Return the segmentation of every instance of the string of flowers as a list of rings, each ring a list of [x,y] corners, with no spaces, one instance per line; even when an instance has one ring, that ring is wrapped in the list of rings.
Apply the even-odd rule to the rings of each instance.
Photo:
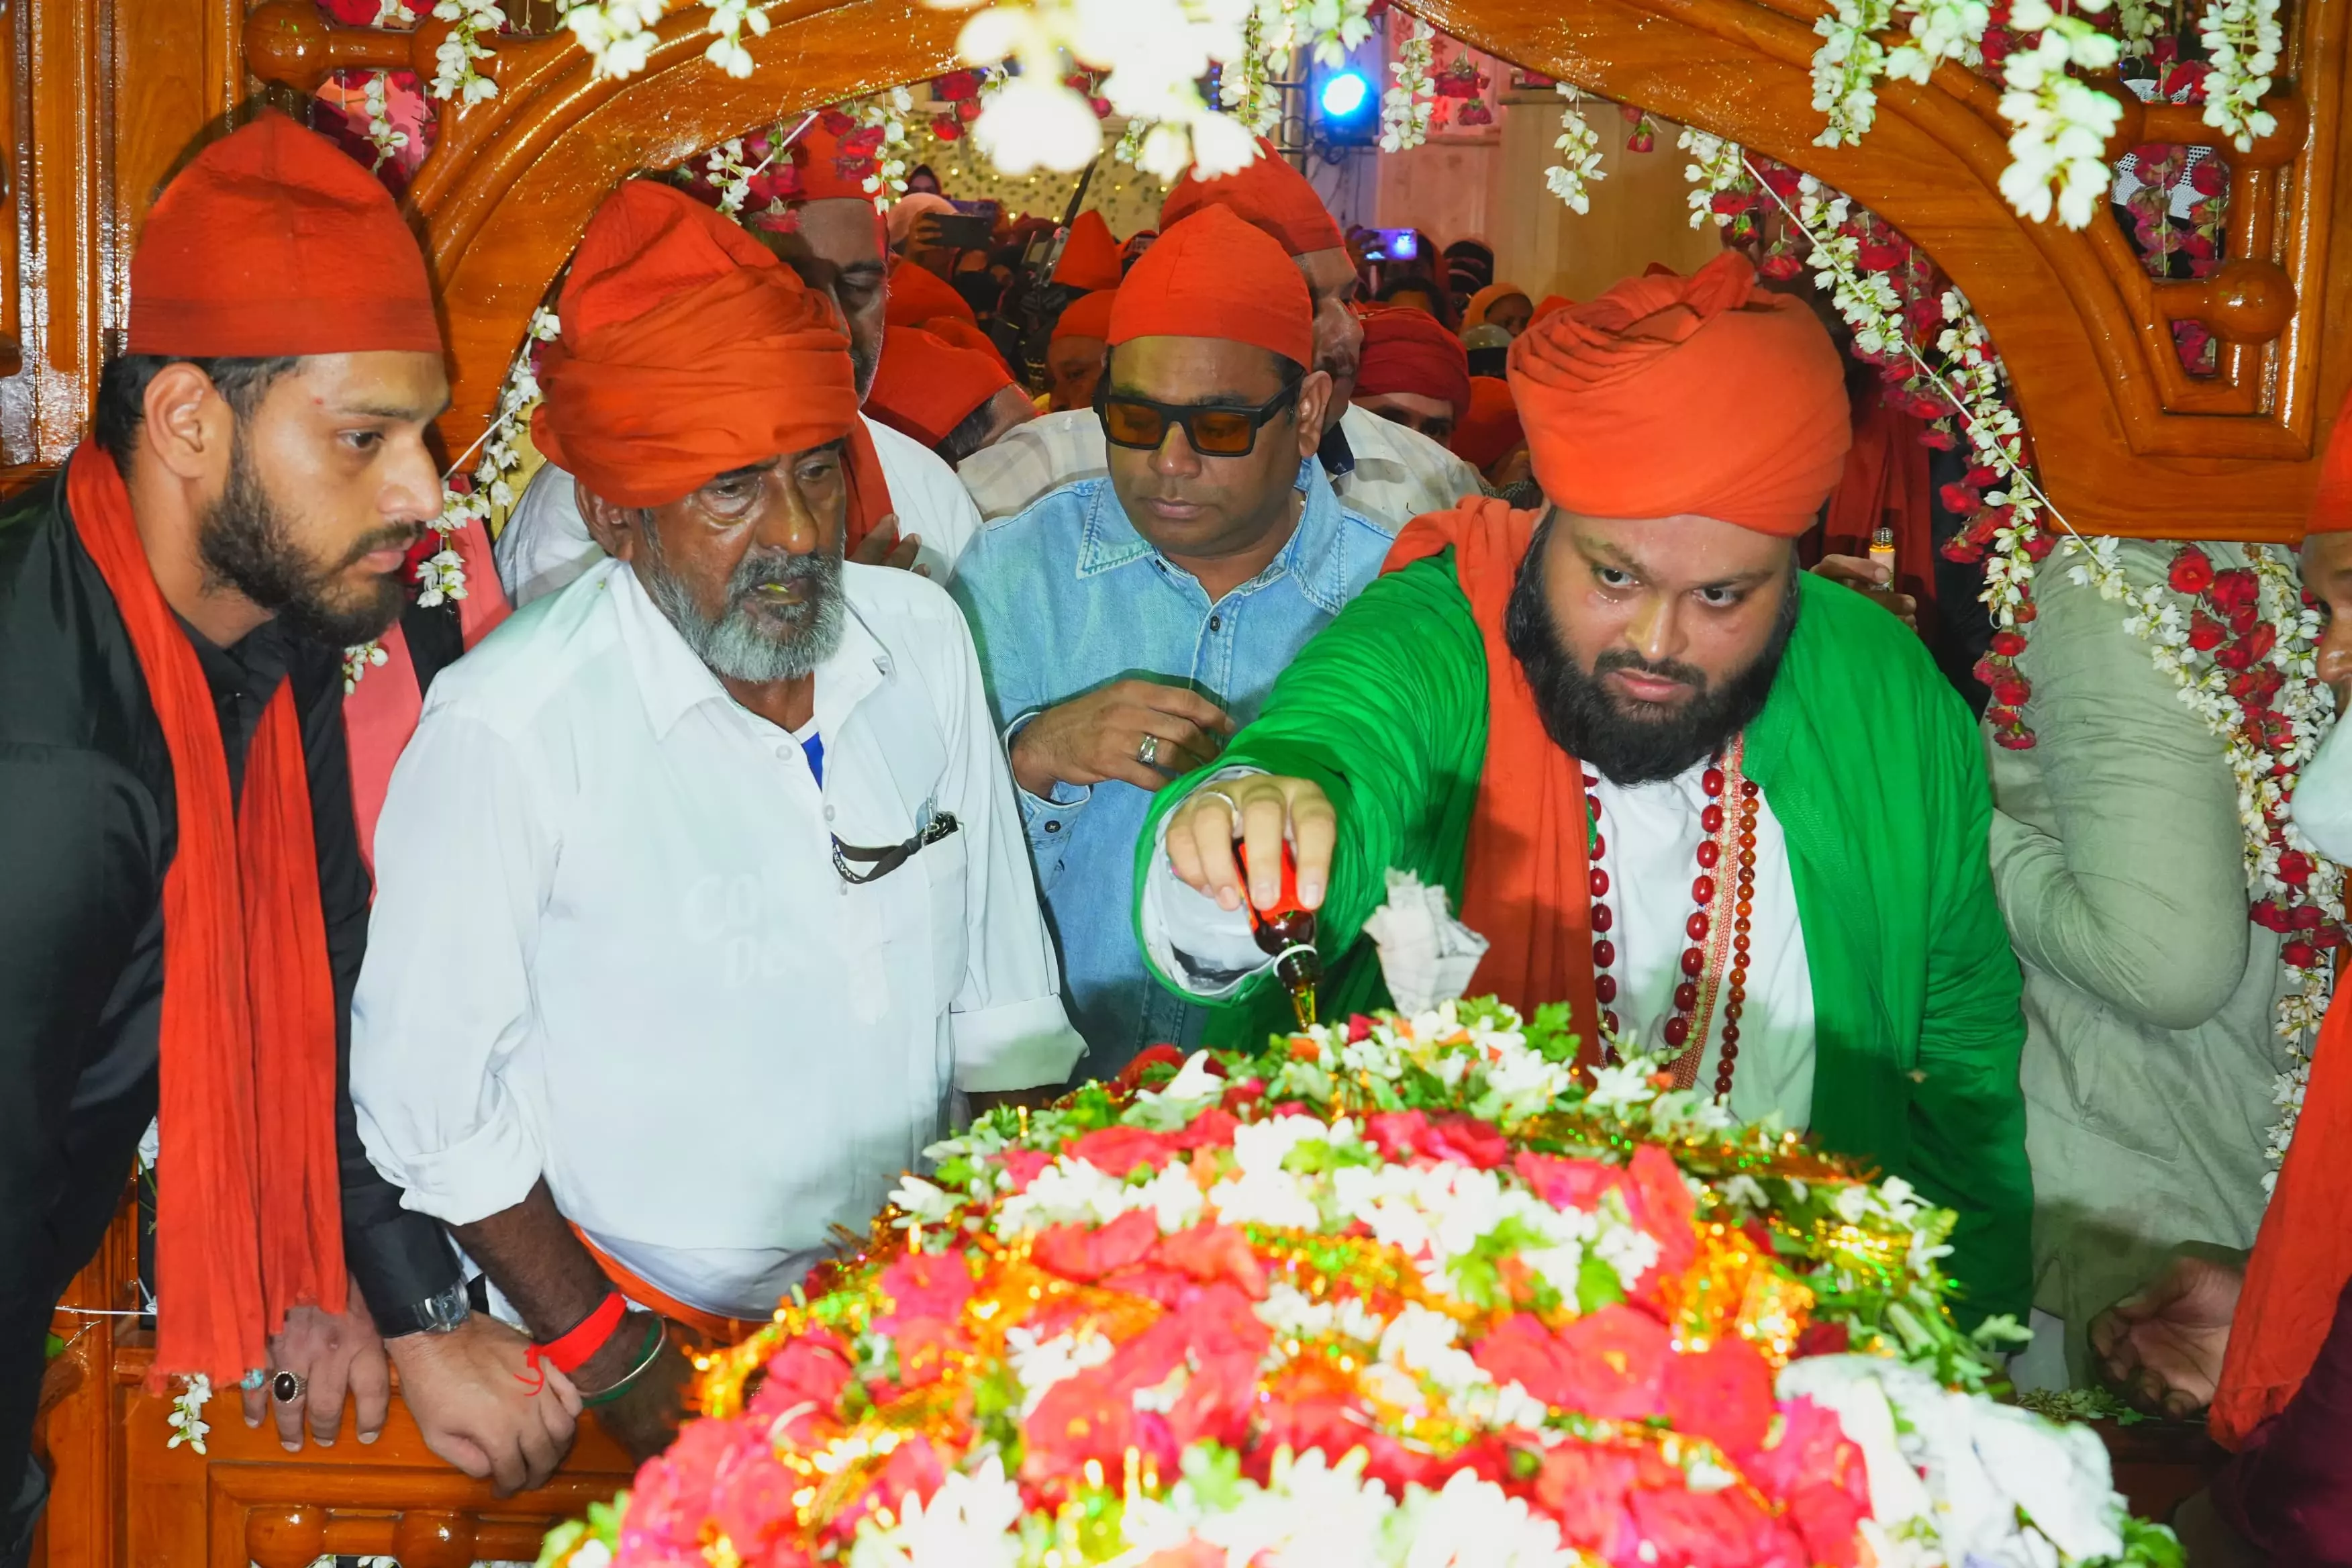
[[[183,1375],[165,1423],[172,1431],[165,1447],[173,1449],[185,1445],[199,1456],[205,1455],[210,1425],[203,1417],[203,1409],[214,1395],[208,1374],[197,1373]]]
[[[1261,12],[1254,9],[1244,22],[1243,51],[1218,72],[1219,102],[1225,111],[1257,135],[1271,135],[1278,126],[1282,111],[1281,96],[1273,85],[1276,70],[1265,47]]]
[[[2270,89],[2283,41],[2276,0],[2212,0],[2203,15],[2199,34],[2212,68],[2207,85],[2204,123],[2230,135],[2238,151],[2249,151],[2255,138],[2269,134],[2277,128],[2273,115],[2259,108],[2259,100]]]
[[[2032,473],[2021,430],[1988,333],[1966,300],[1903,237],[1827,186],[1702,134],[1686,138],[1693,174],[1708,181],[1702,210],[1726,224],[1749,203],[1770,199],[1803,239],[1818,281],[1854,331],[1856,354],[1880,364],[1897,405],[1937,423],[1927,437],[1940,446],[1955,423],[1968,440],[1972,467],[1942,498],[1968,521],[1948,553],[1985,563],[1984,601],[1998,628],[1977,673],[1993,693],[1986,716],[1999,743],[2015,750],[2034,744],[2021,710],[2032,688],[2016,664],[2034,614],[2031,588],[2037,563],[2062,549],[2074,580],[2125,605],[2126,628],[2149,644],[2151,658],[2220,740],[2238,786],[2252,921],[2283,936],[2280,959],[2288,983],[2274,1021],[2289,1058],[2273,1088],[2281,1116],[2265,1139],[2265,1153],[2276,1163],[2293,1140],[2314,1037],[2333,986],[2328,950],[2344,939],[2344,872],[2315,853],[2293,825],[2290,799],[2296,776],[2327,729],[2334,700],[2315,672],[2318,615],[2305,604],[2291,565],[2264,547],[2249,549],[2249,566],[2221,572],[2195,544],[2180,547],[2162,584],[2137,586],[2121,568],[2115,539],[2084,540],[2051,504]]]
[[[2016,128],[2008,143],[2012,161],[2000,174],[1998,186],[2018,213],[2038,222],[2049,218],[2054,203],[2061,222],[2069,228],[2084,228],[2104,202],[2112,182],[2103,152],[2121,116],[2121,104],[2069,71],[2102,72],[2113,68],[2121,54],[2117,39],[2080,16],[2053,11],[2045,0],[2013,0],[2009,26],[2017,32],[2037,32],[2037,37],[2007,54],[2000,69],[2007,89],[2000,100],[2000,113]],[[2105,10],[2107,0],[2075,0],[2086,12]]]
[[[485,36],[495,36],[507,21],[498,0],[441,0],[432,8],[435,18],[453,23],[451,30],[436,49],[436,68],[428,90],[436,99],[467,104],[487,100],[496,95],[496,83],[478,70],[477,62],[490,58],[491,50],[480,41]]]
[[[873,154],[877,168],[863,181],[863,188],[873,197],[877,210],[887,211],[907,190],[907,176],[910,169],[908,119],[913,112],[913,99],[908,88],[898,87],[876,93],[855,106],[852,118],[864,129],[879,131],[881,134]]]
[[[1590,212],[1589,182],[1604,178],[1598,136],[1582,113],[1580,89],[1567,81],[1556,83],[1556,89],[1564,100],[1560,134],[1554,142],[1561,161],[1545,171],[1547,188],[1570,209],[1580,215]]]
[[[389,72],[373,71],[366,74],[362,86],[363,103],[368,115],[367,131],[369,140],[377,151],[371,167],[371,173],[380,172],[384,163],[408,145],[408,133],[395,128],[390,115]]]
[[[453,542],[468,520],[486,524],[493,508],[510,508],[519,498],[508,478],[523,461],[515,437],[540,395],[532,362],[537,345],[557,336],[558,320],[554,311],[543,309],[533,314],[525,340],[502,386],[494,418],[478,441],[457,458],[445,480],[444,511],[429,524],[438,545],[414,566],[417,605],[427,608],[467,596],[466,568]],[[389,658],[379,639],[345,649],[343,662],[346,694],[353,691],[369,668],[383,666]],[[467,476],[457,472],[478,448],[482,459]]]
[[[1409,17],[1390,69],[1395,82],[1383,93],[1380,145],[1383,152],[1397,153],[1424,144],[1433,109],[1433,83],[1430,70],[1433,58],[1435,29],[1418,17]]]

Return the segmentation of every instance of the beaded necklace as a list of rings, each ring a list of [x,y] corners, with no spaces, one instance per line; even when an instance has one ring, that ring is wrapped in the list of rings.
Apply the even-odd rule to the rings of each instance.
[[[1704,837],[1696,847],[1697,873],[1690,889],[1696,908],[1685,924],[1688,944],[1679,963],[1683,977],[1674,994],[1675,1012],[1663,1027],[1666,1045],[1678,1053],[1670,1068],[1675,1089],[1687,1089],[1695,1084],[1711,1022],[1721,1003],[1720,1057],[1713,1089],[1717,1100],[1727,1100],[1735,1076],[1751,945],[1759,788],[1739,769],[1744,742],[1738,739],[1712,760],[1700,780],[1708,803],[1700,816]],[[1619,994],[1613,910],[1605,900],[1612,886],[1594,791],[1600,780],[1588,771],[1583,774],[1590,836],[1589,854],[1596,995],[1605,1033],[1613,1039],[1621,1026],[1612,1005]],[[1731,875],[1717,875],[1727,856]],[[1736,813],[1724,809],[1727,794],[1736,804]],[[1612,1043],[1606,1051],[1609,1061],[1618,1058]]]

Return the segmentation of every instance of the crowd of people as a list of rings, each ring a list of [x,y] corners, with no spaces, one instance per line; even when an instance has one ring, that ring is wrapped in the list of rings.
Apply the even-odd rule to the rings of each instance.
[[[1486,947],[1471,987],[1526,1009],[1563,1001],[1590,1047],[1662,1049],[1673,1079],[1874,1164],[1951,1211],[1956,1316],[2031,1323],[2020,1384],[2108,1383],[2153,1410],[2214,1416],[2242,1453],[2211,1498],[2233,1535],[2288,1562],[2351,1562],[2352,1247],[2325,1195],[2352,1137],[2334,1019],[2277,1202],[2263,1213],[2279,934],[2252,923],[2230,763],[2097,593],[2050,574],[2029,654],[2039,746],[1992,755],[1884,565],[1820,545],[1874,416],[1811,301],[1768,288],[1738,251],[1570,303],[1487,279],[1460,301],[1428,275],[1364,302],[1360,257],[1305,180],[1277,156],[1174,187],[1144,244],[1083,215],[1060,246],[1042,363],[989,328],[929,192],[878,220],[853,163],[812,131],[788,224],[740,226],[667,180],[627,181],[598,207],[563,280],[530,434],[543,461],[504,523],[460,645],[434,657],[401,584],[443,493],[427,436],[448,391],[425,265],[383,189],[332,145],[269,113],[196,155],[148,216],[89,440],[0,519],[0,1564],[24,1553],[46,1481],[28,1451],[51,1310],[110,1221],[143,1131],[156,1121],[156,1376],[205,1373],[291,1449],[383,1429],[390,1364],[432,1449],[509,1491],[547,1478],[585,1409],[640,1456],[675,1431],[696,1346],[740,1340],[953,1120],[1121,1071],[1144,1049],[1262,1037],[1291,1006],[1250,917],[1290,896],[1318,915],[1326,1016],[1385,1002],[1367,924],[1400,870],[1443,888]],[[2338,448],[2301,565],[2323,614],[2352,603],[2352,465]],[[2302,779],[2300,830],[2317,851],[2352,858],[2352,742],[2328,741]],[[364,671],[347,701],[343,651],[408,626],[415,668]],[[2352,637],[2330,623],[2318,677],[2352,686]]]

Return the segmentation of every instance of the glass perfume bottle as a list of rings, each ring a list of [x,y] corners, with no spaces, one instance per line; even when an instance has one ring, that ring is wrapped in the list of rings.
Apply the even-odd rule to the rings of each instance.
[[[1276,975],[1289,995],[1298,1026],[1303,1030],[1316,1023],[1317,988],[1324,971],[1316,944],[1318,916],[1297,900],[1296,857],[1286,839],[1282,846],[1279,897],[1274,908],[1263,910],[1244,896],[1255,942],[1262,951],[1273,956]],[[1235,845],[1244,879],[1248,876],[1248,855],[1245,846]]]

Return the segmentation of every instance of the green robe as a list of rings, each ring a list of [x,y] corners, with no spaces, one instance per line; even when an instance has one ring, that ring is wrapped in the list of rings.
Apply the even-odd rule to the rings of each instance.
[[[1815,1005],[1814,1136],[1828,1149],[1870,1161],[1960,1214],[1948,1269],[1962,1285],[1961,1320],[2029,1308],[2032,1196],[2020,1082],[2020,974],[1993,893],[1987,852],[1990,803],[1979,739],[1969,712],[1913,635],[1891,616],[1846,589],[1803,574],[1800,618],[1765,709],[1747,731],[1744,769],[1761,787],[1788,842]],[[1485,754],[1488,680],[1483,641],[1448,552],[1377,580],[1308,645],[1274,688],[1259,719],[1236,734],[1219,763],[1315,781],[1337,809],[1339,842],[1318,941],[1330,965],[1321,1004],[1328,1017],[1388,1005],[1375,955],[1360,928],[1385,897],[1385,871],[1409,868],[1461,901],[1464,854]],[[1221,1011],[1211,1038],[1262,1037],[1286,1022],[1288,1001],[1261,973]],[[1137,889],[1144,889],[1164,816],[1200,780],[1196,773],[1160,792],[1139,845]]]

